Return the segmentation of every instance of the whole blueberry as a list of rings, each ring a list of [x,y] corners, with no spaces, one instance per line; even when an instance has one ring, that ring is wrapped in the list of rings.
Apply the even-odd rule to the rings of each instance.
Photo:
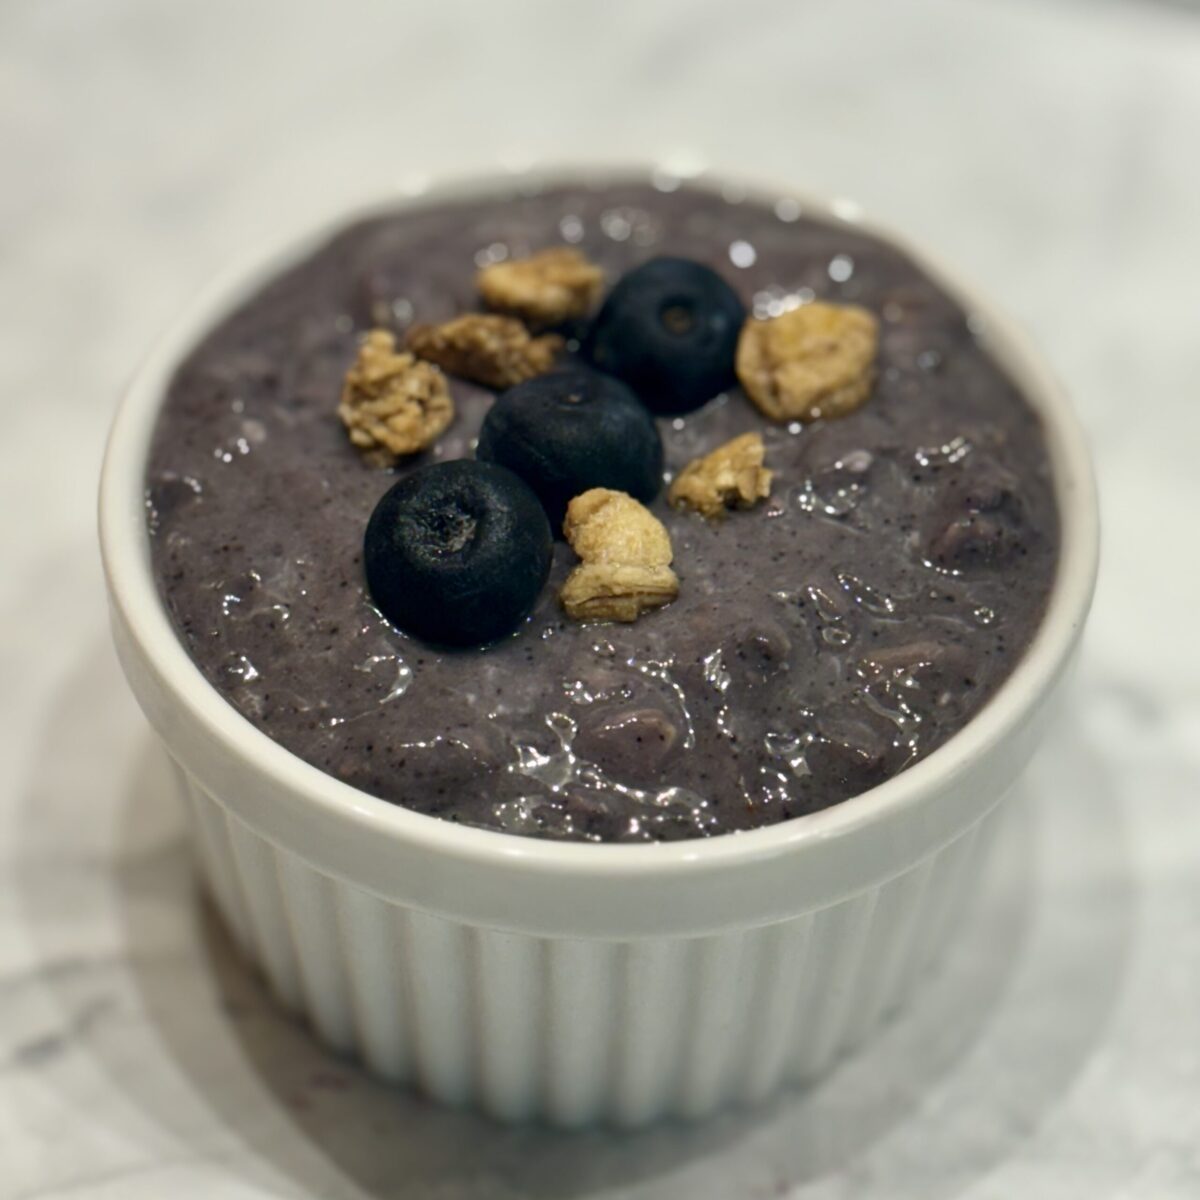
[[[369,590],[380,611],[398,627],[425,640],[446,645],[476,645],[492,641],[514,630],[532,608],[548,576],[553,544],[548,521],[536,496],[515,474],[496,464],[458,459],[417,469],[394,484],[378,502],[368,523],[364,543],[364,562]]]
[[[508,390],[497,399],[482,423],[476,455],[479,459],[499,463],[520,476],[537,494],[555,531],[560,530],[569,500],[592,487],[604,487],[623,491],[644,502],[653,499],[662,485],[663,449],[654,419],[626,386],[614,378],[589,370],[577,369],[535,377]]]
[[[734,290],[712,268],[688,259],[659,256],[628,272],[615,285],[592,324],[583,347],[585,356],[599,369],[617,376],[629,384],[648,408],[657,413],[674,414],[692,411],[735,382],[735,354],[739,334],[747,312]]]

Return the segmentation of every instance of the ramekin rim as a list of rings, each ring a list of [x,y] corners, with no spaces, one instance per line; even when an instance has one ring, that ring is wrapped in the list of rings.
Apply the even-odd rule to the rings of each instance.
[[[1010,372],[1019,367],[1022,390],[1041,416],[1052,462],[1061,533],[1060,558],[1043,620],[1021,659],[982,710],[932,754],[877,787],[822,811],[752,830],[673,842],[593,844],[536,838],[453,823],[371,796],[305,762],[254,726],[211,685],[187,653],[163,605],[150,570],[144,510],[144,460],[165,386],[181,358],[218,318],[277,272],[349,224],[376,214],[435,202],[559,186],[604,186],[648,181],[676,174],[656,164],[544,164],[446,177],[427,189],[398,189],[331,212],[300,234],[291,230],[263,251],[229,267],[200,292],[157,342],[126,391],[113,421],[100,478],[100,539],[111,603],[123,613],[145,653],[192,718],[203,723],[214,737],[306,802],[376,838],[383,835],[462,862],[507,860],[529,873],[620,878],[708,867],[723,869],[775,858],[803,847],[846,837],[888,815],[919,805],[921,798],[955,778],[1014,729],[1056,680],[1078,639],[1095,586],[1099,541],[1095,483],[1083,431],[1059,382],[1030,338],[974,286],[927,250],[848,199],[825,196],[735,173],[705,170],[685,175],[687,185],[718,191],[734,187],[748,200],[794,200],[805,216],[867,232],[906,254],[984,322],[985,341]]]

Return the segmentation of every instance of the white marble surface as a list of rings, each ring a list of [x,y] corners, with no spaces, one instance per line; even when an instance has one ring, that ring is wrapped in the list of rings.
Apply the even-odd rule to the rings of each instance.
[[[806,0],[284,4],[252,0],[12,0],[0,7],[0,350],[0,562],[0,1198],[314,1197],[443,1200],[525,1197],[1063,1198],[1180,1200],[1200,1194],[1200,638],[1196,637],[1200,319],[1200,16],[1193,5],[1107,0]],[[179,815],[162,797],[158,762],[108,649],[91,508],[101,442],[118,389],[158,328],[209,273],[280,222],[293,223],[367,187],[502,161],[595,156],[709,161],[853,195],[956,260],[1037,331],[1077,397],[1098,453],[1106,519],[1105,570],[1085,657],[1070,703],[1030,776],[969,938],[919,1007],[813,1093],[698,1130],[667,1129],[631,1139],[498,1130],[376,1087],[279,1016],[195,902]]]

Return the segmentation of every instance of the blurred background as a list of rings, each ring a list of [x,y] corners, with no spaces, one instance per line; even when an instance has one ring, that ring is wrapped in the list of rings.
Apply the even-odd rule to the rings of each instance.
[[[608,1197],[1196,1197],[1200,1188],[1200,641],[1195,631],[1200,507],[1200,5],[1179,0],[441,0],[437,3],[271,0],[0,0],[0,459],[0,863],[0,1200],[53,1196]],[[326,1058],[272,1008],[194,907],[178,815],[155,802],[158,769],[108,648],[92,506],[103,437],[119,392],[158,331],[212,273],[259,244],[368,192],[411,191],[439,175],[548,160],[657,162],[681,172],[708,165],[852,198],[962,268],[1035,334],[1073,393],[1097,454],[1106,529],[1101,587],[1070,709],[1035,766],[993,903],[927,1008],[816,1093],[699,1134],[668,1130],[625,1143],[502,1132],[428,1111]]]

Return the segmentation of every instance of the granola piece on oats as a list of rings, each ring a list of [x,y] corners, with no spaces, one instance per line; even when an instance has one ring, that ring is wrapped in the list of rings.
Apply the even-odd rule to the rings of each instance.
[[[355,360],[345,375],[338,411],[351,442],[372,465],[389,466],[398,458],[414,454],[432,445],[454,419],[454,406],[444,374],[437,366],[418,360],[411,352],[397,352],[393,333],[375,328],[364,337]]]
[[[468,313],[438,325],[421,324],[410,329],[406,341],[407,348],[421,358],[437,364],[451,374],[497,389],[504,389],[550,370],[565,343],[560,336],[551,334],[533,337],[521,322],[512,317],[493,314]]]
[[[857,305],[813,302],[766,320],[747,320],[739,339],[736,361],[737,374],[748,396],[766,416],[776,421],[797,420],[806,422],[848,415],[866,401],[874,384],[879,322],[871,312]]]
[[[496,311],[513,314],[537,326],[554,326],[568,319],[586,316],[599,297],[604,283],[604,271],[594,264],[578,249],[570,246],[557,246],[540,251],[528,257],[491,264],[481,269],[477,276],[477,287],[486,305]]]
[[[769,496],[773,472],[763,466],[765,449],[761,433],[749,432],[733,439],[704,456],[692,460],[673,481],[668,492],[668,501],[673,507],[689,509],[709,518],[722,517],[729,508],[749,508]]]
[[[679,580],[670,566],[673,554],[669,536],[663,524],[641,504],[623,492],[596,487],[571,500],[564,523],[564,535],[582,561],[566,580],[559,595],[567,615],[578,621],[635,621],[641,614],[669,603],[679,594]]]

